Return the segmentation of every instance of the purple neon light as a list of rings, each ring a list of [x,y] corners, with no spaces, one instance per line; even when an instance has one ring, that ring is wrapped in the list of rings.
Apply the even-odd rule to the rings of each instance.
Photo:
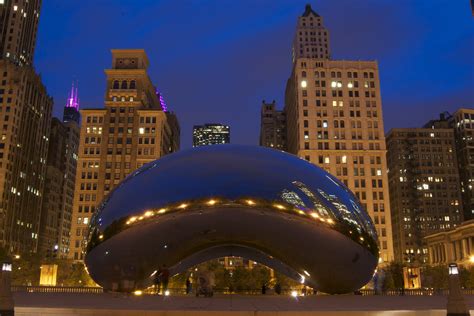
[[[79,108],[78,87],[78,86],[77,82],[75,87],[74,83],[73,81],[71,91],[67,100],[66,107],[72,107],[76,109],[77,111]]]
[[[162,94],[157,90],[159,89],[156,89],[156,94],[159,100],[162,111],[167,112],[168,112],[168,109],[165,101]]]

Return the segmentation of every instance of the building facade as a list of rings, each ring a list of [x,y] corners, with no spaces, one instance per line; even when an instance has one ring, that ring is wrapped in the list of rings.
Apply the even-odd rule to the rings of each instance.
[[[93,109],[83,109],[80,135],[79,154],[73,209],[72,230],[70,258],[77,260],[82,260],[88,224],[98,205],[105,196],[122,180],[133,171],[147,163],[179,149],[179,137],[180,131],[177,119],[173,113],[164,111],[166,108],[147,72],[149,62],[145,50],[137,49],[135,50],[112,50],[112,68],[105,70],[107,78],[107,86],[105,96],[105,108]]]
[[[0,2],[0,127],[1,131],[0,146],[0,244],[10,252],[15,254],[36,252],[37,250],[42,198],[46,172],[46,164],[51,116],[53,101],[42,82],[40,77],[33,68],[32,64],[40,6],[40,1],[8,1]]]
[[[293,41],[292,52],[293,58],[293,62],[300,58],[309,58],[330,59],[330,52],[329,31],[323,26],[323,18],[311,8],[311,5],[307,4],[303,13],[298,19],[296,32]]]
[[[66,122],[62,122],[54,117],[51,124],[50,143],[48,154],[47,167],[41,217],[38,252],[43,256],[47,258],[66,258],[70,249],[70,237],[72,213],[74,194],[78,152],[79,138],[79,127],[77,123],[72,121]]]
[[[452,263],[456,263],[462,266],[470,266],[474,264],[474,220],[468,220],[457,227],[448,231],[434,233],[425,237],[426,244],[428,248],[429,259],[429,263],[433,265],[445,265]]]
[[[262,146],[274,148],[282,150],[286,150],[286,117],[284,111],[280,110],[277,110],[275,100],[271,103],[267,103],[264,101],[262,101],[261,112],[260,135],[259,145]]]
[[[198,125],[193,126],[193,147],[203,146],[206,145],[223,144],[230,143],[230,127],[226,125],[221,124],[209,123],[210,124]]]
[[[474,109],[462,108],[453,114],[452,123],[454,129],[456,141],[456,150],[458,158],[459,172],[461,184],[461,191],[463,203],[464,215],[465,220],[469,220],[474,219]]]
[[[378,66],[376,61],[346,61],[329,59],[329,44],[327,55],[312,57],[306,56],[295,59],[291,75],[287,83],[285,95],[285,109],[287,124],[287,145],[288,151],[319,166],[336,176],[352,190],[374,221],[379,238],[381,255],[381,262],[393,261],[393,252],[391,218],[390,212],[385,143]],[[300,26],[306,23],[304,32],[319,34],[322,27],[322,22],[308,26],[308,18],[318,19],[318,15],[306,7],[305,13],[298,19],[297,37],[301,31]],[[320,35],[328,36],[326,31]]]
[[[430,234],[457,227],[463,219],[460,191],[460,180],[457,167],[454,132],[450,126],[447,118],[442,115],[440,120],[431,121],[422,128],[402,128],[392,129],[387,135],[387,160],[389,172],[390,203],[392,214],[392,224],[395,260],[402,262],[422,264],[429,262],[428,249],[424,237]]]
[[[46,171],[45,185],[43,196],[38,251],[43,257],[50,258],[66,258],[70,249],[70,237],[72,213],[78,155],[80,117],[78,95],[77,87],[73,86],[66,104],[62,121],[54,117],[51,123],[51,128]]]
[[[4,0],[0,2],[0,58],[5,59],[14,64],[21,66],[26,65],[31,66],[33,62],[33,58],[36,41],[36,36],[41,5],[41,0]]]

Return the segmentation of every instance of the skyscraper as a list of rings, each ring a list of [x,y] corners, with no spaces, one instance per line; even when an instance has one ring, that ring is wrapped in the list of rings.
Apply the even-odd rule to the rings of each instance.
[[[36,41],[36,34],[39,20],[39,16],[41,4],[41,0],[4,0],[0,2],[0,58],[5,59],[17,65],[32,65],[34,52]]]
[[[64,258],[68,255],[70,248],[70,237],[72,213],[78,155],[79,139],[79,127],[80,115],[78,111],[79,107],[77,86],[72,92],[67,101],[64,111],[63,122],[54,117],[51,123],[50,143],[48,151],[47,166],[42,208],[39,238],[39,253],[45,257],[55,257]]]
[[[122,180],[134,170],[151,161],[178,150],[180,129],[176,116],[167,108],[162,95],[153,84],[147,72],[149,62],[145,51],[141,49],[133,49],[123,50],[113,49],[112,54],[112,68],[105,70],[107,78],[107,84],[105,96],[105,108],[87,109],[81,110],[82,122],[80,133],[79,158],[73,208],[71,248],[69,257],[78,260],[82,260],[88,224],[97,206],[106,195]]]
[[[206,145],[223,144],[230,143],[230,127],[226,125],[213,123],[201,125],[195,125],[193,128],[193,147],[196,147]]]
[[[456,227],[461,223],[463,218],[460,192],[460,184],[456,156],[454,132],[449,125],[448,117],[441,115],[439,120],[433,120],[429,122],[422,128],[400,128],[392,129],[387,136],[387,160],[389,172],[390,203],[392,214],[392,224],[395,260],[402,262],[415,263],[421,264],[428,263],[428,249],[424,236]]]
[[[268,103],[262,100],[261,111],[260,138],[259,142],[260,146],[270,147],[282,150],[286,150],[286,117],[284,111],[276,109],[276,102]]]
[[[323,18],[312,9],[310,4],[307,4],[303,13],[298,19],[296,32],[293,41],[292,52],[293,58],[293,62],[300,58],[307,58],[330,59],[330,52],[329,33],[323,24]]]
[[[80,123],[79,102],[78,90],[77,83],[75,86],[73,82],[70,93],[68,97],[67,102],[63,110],[63,122],[68,122],[73,121],[77,123],[78,124]]]
[[[0,127],[1,131],[0,146],[0,242],[10,253],[36,252],[37,248],[42,199],[45,177],[51,115],[53,100],[47,93],[39,75],[33,69],[32,64],[40,6],[40,1],[30,0],[8,1],[0,1]]]
[[[287,124],[287,145],[288,151],[323,168],[337,177],[353,191],[374,221],[379,237],[381,258],[384,262],[393,260],[392,230],[389,201],[385,143],[379,79],[377,61],[347,61],[330,59],[329,36],[322,23],[322,18],[307,5],[305,11],[299,18],[293,48],[295,58],[291,75],[287,83],[285,95],[285,109]]]
[[[461,108],[453,114],[452,125],[454,129],[456,141],[456,149],[457,153],[462,196],[464,213],[464,219],[469,220],[474,219],[474,109],[465,108]]]

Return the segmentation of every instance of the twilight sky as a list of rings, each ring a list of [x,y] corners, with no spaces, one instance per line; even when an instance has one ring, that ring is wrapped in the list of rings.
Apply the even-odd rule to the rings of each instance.
[[[291,71],[291,44],[298,15],[303,14],[305,3],[311,3],[314,10],[323,17],[325,26],[330,30],[332,59],[363,60],[378,60],[380,71],[385,128],[419,126],[444,111],[454,112],[459,107],[474,107],[474,20],[468,0],[248,0],[193,0],[85,0],[81,1],[45,0],[42,8],[35,59],[35,65],[55,102],[55,115],[60,117],[73,78],[78,80],[81,108],[102,107],[105,90],[105,69],[111,66],[111,48],[145,48],[150,60],[149,73],[154,83],[163,93],[169,108],[177,114],[180,122],[182,149],[192,145],[192,125],[212,122],[231,125],[231,143],[258,144],[261,100],[276,100],[280,108],[283,106],[285,83]]]

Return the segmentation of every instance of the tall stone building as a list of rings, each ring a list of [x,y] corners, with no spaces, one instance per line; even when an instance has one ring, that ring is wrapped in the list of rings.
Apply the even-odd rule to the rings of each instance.
[[[474,219],[474,109],[462,108],[453,114],[452,125],[453,125],[456,139],[456,148],[458,159],[459,172],[461,184],[462,198],[463,202],[464,216],[465,220],[469,220]]]
[[[323,18],[312,9],[311,5],[307,4],[301,17],[299,17],[293,43],[292,53],[294,62],[300,58],[309,58],[330,59],[330,54],[329,31],[323,26]]]
[[[309,43],[306,51],[305,44],[297,48],[298,42],[294,43],[293,51],[303,47],[302,55],[296,54],[291,75],[287,82],[285,97],[285,109],[287,124],[287,143],[288,151],[319,166],[336,176],[354,192],[374,221],[379,236],[381,259],[381,263],[393,260],[392,232],[389,199],[385,143],[378,66],[376,61],[350,61],[329,59],[329,44],[326,52],[324,44],[329,42],[328,33],[323,27],[321,17],[312,10],[310,6],[306,6],[305,12],[298,19],[296,37],[302,36],[300,42]],[[315,46],[315,56],[311,55],[311,43],[323,43]]]
[[[38,252],[45,257],[49,257],[66,258],[69,252],[70,246],[70,235],[76,173],[78,156],[80,116],[77,89],[73,87],[71,93],[64,108],[63,122],[56,118],[53,118],[51,125],[50,139],[49,143],[45,184],[42,207],[40,227]]]
[[[2,0],[0,3],[0,59],[6,59],[12,63],[20,66],[27,65],[32,65],[36,41],[36,36],[39,18],[41,4],[41,0]]]
[[[394,249],[395,259],[401,262],[424,264],[429,262],[428,249],[424,236],[453,228],[459,225],[463,221],[460,191],[460,184],[456,156],[454,132],[446,116],[441,115],[440,119],[428,122],[423,128],[402,128],[392,129],[387,135],[387,159],[389,170],[390,203],[391,207]]]
[[[226,125],[213,123],[201,125],[195,125],[193,128],[193,147],[208,145],[223,144],[230,143],[230,127]]]
[[[107,78],[107,84],[105,96],[105,108],[87,109],[81,110],[82,120],[80,135],[79,156],[74,199],[70,259],[83,260],[83,249],[87,232],[87,227],[98,203],[122,180],[131,172],[147,163],[179,149],[179,137],[180,131],[177,119],[173,113],[168,112],[161,95],[153,84],[147,72],[149,62],[145,51],[140,49],[131,50],[112,50],[112,68],[105,70]]]
[[[53,100],[47,93],[39,75],[33,70],[32,63],[41,1],[29,0],[12,1],[0,1],[0,129],[1,133],[0,144],[0,244],[13,254],[35,252],[37,249],[43,190],[44,186],[51,115]]]
[[[259,142],[260,146],[270,147],[282,150],[286,150],[286,117],[284,111],[280,110],[277,110],[275,100],[271,103],[266,103],[264,99],[261,108],[260,140]]]

